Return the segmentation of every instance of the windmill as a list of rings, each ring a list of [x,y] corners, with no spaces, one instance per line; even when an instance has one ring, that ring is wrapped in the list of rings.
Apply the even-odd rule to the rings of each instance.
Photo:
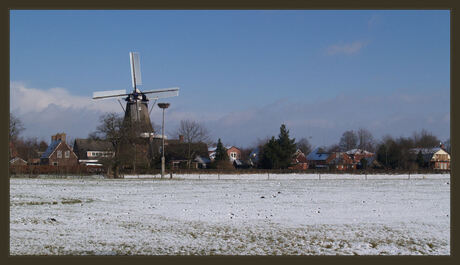
[[[93,99],[96,100],[100,99],[117,98],[117,99],[125,113],[124,121],[136,122],[139,130],[140,136],[146,138],[153,134],[153,128],[150,119],[150,114],[156,102],[159,98],[165,98],[178,96],[179,92],[179,88],[176,87],[172,88],[142,91],[137,87],[142,84],[140,68],[140,62],[139,53],[135,52],[130,52],[130,61],[132,84],[133,89],[131,93],[127,93],[126,90],[117,90],[93,92]],[[126,102],[126,108],[123,108],[123,105],[119,99],[124,99]],[[154,100],[149,112],[148,105],[150,100]]]

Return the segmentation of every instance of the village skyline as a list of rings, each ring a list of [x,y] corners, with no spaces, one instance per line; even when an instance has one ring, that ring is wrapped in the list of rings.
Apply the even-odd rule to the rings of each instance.
[[[408,136],[424,128],[442,140],[450,139],[450,74],[449,11],[25,11],[13,10],[11,14],[11,74],[10,111],[24,123],[24,136],[34,136],[49,142],[50,135],[65,131],[71,138],[84,138],[96,128],[100,116],[107,112],[124,113],[115,99],[96,103],[91,99],[92,91],[122,89],[130,89],[130,79],[128,51],[139,51],[142,57],[143,89],[153,89],[180,86],[181,96],[166,100],[172,104],[166,115],[166,132],[173,132],[181,120],[188,119],[204,123],[215,140],[220,137],[226,144],[246,147],[268,136],[276,135],[280,124],[285,123],[295,139],[306,138],[315,146],[330,145],[336,143],[344,131],[366,128],[378,139],[385,135]],[[156,106],[151,115],[152,122],[158,126],[161,122],[161,112]]]

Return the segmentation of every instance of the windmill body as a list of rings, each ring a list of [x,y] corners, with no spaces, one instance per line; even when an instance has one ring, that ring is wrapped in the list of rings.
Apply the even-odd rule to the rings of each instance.
[[[173,88],[144,91],[139,90],[138,85],[142,85],[140,69],[140,64],[139,53],[134,52],[130,52],[130,63],[133,89],[131,93],[128,93],[124,90],[120,90],[96,92],[93,93],[93,99],[97,100],[100,99],[117,98],[121,106],[120,98],[126,101],[126,108],[124,108],[125,113],[124,122],[130,122],[135,125],[140,137],[148,137],[153,134],[153,128],[150,119],[150,113],[157,100],[157,99],[178,96],[179,90],[177,87]],[[150,100],[155,100],[149,112],[148,104]]]

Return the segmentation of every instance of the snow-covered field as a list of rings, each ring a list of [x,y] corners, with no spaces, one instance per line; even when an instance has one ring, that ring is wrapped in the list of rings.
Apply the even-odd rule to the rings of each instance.
[[[280,175],[261,176],[253,179],[248,176],[218,176],[214,179],[203,180],[206,176],[183,176],[168,179],[129,179],[119,180],[97,179],[10,179],[10,255],[85,255],[221,255],[374,255],[378,254],[401,255],[450,255],[450,175],[418,175],[394,177],[363,176],[339,175],[322,176]]]

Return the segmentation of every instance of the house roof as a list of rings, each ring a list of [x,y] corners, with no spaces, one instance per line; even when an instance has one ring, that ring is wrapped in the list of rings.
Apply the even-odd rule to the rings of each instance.
[[[76,139],[75,142],[74,146],[74,150],[73,150],[79,158],[87,158],[87,151],[113,151],[113,146],[111,142],[102,140],[86,139]]]
[[[78,149],[86,151],[111,151],[113,150],[113,146],[111,142],[102,140],[84,139],[76,139],[75,142],[76,146],[78,146]]]
[[[352,149],[348,151],[346,151],[346,154],[350,155],[363,154],[367,155],[371,155],[374,154],[370,152],[365,150],[359,149]]]
[[[326,160],[330,155],[330,153],[321,152],[321,148],[317,147],[319,148],[315,148],[307,157],[306,156],[307,160],[319,161]]]
[[[53,140],[46,150],[42,155],[41,158],[49,158],[49,157],[58,146],[61,142],[61,140],[55,140],[54,142]]]
[[[12,164],[15,163],[17,161],[24,162],[22,163],[26,163],[28,162],[23,159],[19,157],[15,157],[8,162]]]
[[[218,148],[216,147],[209,147],[208,150],[208,152],[213,152]],[[223,147],[227,150],[235,146],[228,145],[230,146],[227,146]],[[236,148],[238,149],[239,148],[235,147]]]
[[[165,156],[168,156],[169,159],[174,160],[186,160],[187,158],[188,151],[189,145],[188,143],[169,143],[167,147],[165,147]],[[203,158],[209,158],[207,145],[204,143],[192,143],[190,147],[191,147],[191,150],[195,151],[195,156],[199,156]]]
[[[195,159],[196,162],[203,164],[207,164],[211,162],[209,158],[205,157],[197,156]]]
[[[423,154],[421,155],[433,154],[443,149],[439,147],[434,147],[432,148],[415,148],[411,149],[412,152],[416,154],[418,154],[420,152]]]

